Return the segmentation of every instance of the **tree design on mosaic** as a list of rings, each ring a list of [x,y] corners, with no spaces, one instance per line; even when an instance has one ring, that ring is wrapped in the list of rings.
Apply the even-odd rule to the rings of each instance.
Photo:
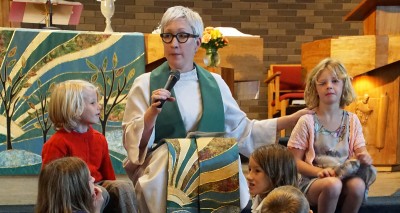
[[[22,71],[26,66],[26,59],[22,57],[21,59],[21,68],[16,72],[15,76],[10,76],[8,70],[13,68],[17,61],[14,57],[17,51],[17,47],[13,47],[8,53],[5,59],[3,68],[0,74],[0,82],[2,87],[0,93],[0,97],[2,104],[4,108],[0,114],[5,114],[7,134],[6,135],[7,151],[12,149],[11,137],[12,137],[11,131],[13,123],[12,122],[12,118],[15,112],[17,102],[19,101],[20,97],[18,97],[19,92],[24,88],[28,88],[32,85],[27,81],[33,76],[37,74],[33,71],[30,71],[24,74]],[[4,56],[5,52],[1,52],[1,55]]]
[[[95,65],[90,61],[86,59],[86,63],[90,69],[96,72],[91,77],[90,81],[96,85],[99,89],[100,93],[102,96],[102,111],[100,121],[102,128],[102,134],[105,135],[107,122],[110,116],[114,112],[119,112],[119,110],[114,110],[114,109],[119,109],[119,107],[115,107],[119,104],[127,97],[128,93],[123,94],[125,90],[128,90],[127,86],[127,82],[133,78],[135,74],[135,69],[130,70],[126,76],[125,71],[125,67],[117,68],[118,58],[114,52],[112,60],[112,70],[107,71],[108,60],[106,56],[100,68]]]
[[[48,107],[49,101],[48,99],[50,91],[54,88],[55,84],[56,83],[51,83],[51,84],[48,91],[43,92],[43,89],[39,89],[37,93],[36,94],[32,94],[30,97],[26,99],[28,104],[30,108],[34,110],[34,113],[28,112],[30,117],[37,120],[37,123],[34,124],[34,127],[42,130],[43,142],[44,144],[47,140],[47,134],[50,129],[52,125],[52,123],[48,116]],[[38,88],[42,88],[42,84],[40,80],[37,81],[38,87]],[[40,106],[38,107],[33,103],[40,103]],[[33,99],[32,101],[29,101],[29,98]]]

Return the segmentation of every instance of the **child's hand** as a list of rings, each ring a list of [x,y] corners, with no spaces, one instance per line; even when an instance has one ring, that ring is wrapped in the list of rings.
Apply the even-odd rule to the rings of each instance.
[[[96,213],[100,213],[101,212],[101,208],[104,202],[104,199],[102,195],[102,190],[98,186],[94,186],[94,188],[95,194],[93,195],[92,196],[93,201],[94,209]]]
[[[331,168],[325,168],[321,170],[320,170],[317,175],[319,179],[320,178],[331,177],[336,177],[336,175],[335,171]]]
[[[360,161],[361,164],[371,165],[372,163],[372,159],[368,152],[364,151],[356,154],[356,158]]]

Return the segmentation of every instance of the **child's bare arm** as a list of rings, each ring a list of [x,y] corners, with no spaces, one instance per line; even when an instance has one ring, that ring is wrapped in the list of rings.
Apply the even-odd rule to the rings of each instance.
[[[303,160],[305,155],[305,151],[300,149],[292,148],[289,147],[289,149],[293,154],[296,160],[296,161],[298,172],[305,176],[312,177],[317,177],[321,178],[326,177],[332,177],[337,176],[332,168],[328,168],[324,169],[322,168],[316,167],[307,163]]]
[[[363,147],[361,147],[355,150],[355,154],[356,158],[360,161],[361,164],[371,165],[373,161],[372,158],[368,152],[365,146]]]

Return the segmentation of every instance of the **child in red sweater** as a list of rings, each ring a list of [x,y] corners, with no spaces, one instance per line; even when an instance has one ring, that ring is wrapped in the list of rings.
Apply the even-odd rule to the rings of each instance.
[[[104,212],[136,212],[136,200],[133,186],[130,181],[117,181],[115,175],[109,155],[108,145],[105,137],[99,132],[93,129],[91,125],[99,122],[100,111],[101,107],[98,102],[98,92],[96,87],[92,84],[86,81],[80,80],[69,80],[56,85],[52,92],[49,107],[49,116],[57,132],[44,144],[42,152],[42,168],[51,161],[62,157],[73,156],[81,158],[87,164],[96,184],[103,187],[104,206],[103,207]]]

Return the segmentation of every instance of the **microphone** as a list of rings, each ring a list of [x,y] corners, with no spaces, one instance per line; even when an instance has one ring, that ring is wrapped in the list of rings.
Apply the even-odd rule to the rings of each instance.
[[[164,89],[167,89],[165,90],[171,91],[174,86],[176,83],[180,78],[180,72],[175,70],[171,70],[170,75],[164,87]],[[158,100],[162,103],[156,108],[162,108],[162,107],[166,100]]]

